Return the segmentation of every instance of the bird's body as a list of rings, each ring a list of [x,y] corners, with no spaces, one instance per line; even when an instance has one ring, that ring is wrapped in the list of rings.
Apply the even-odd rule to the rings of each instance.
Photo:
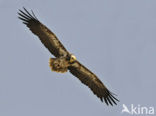
[[[24,11],[20,10],[19,14],[19,17],[23,22],[34,34],[38,36],[41,41],[45,46],[55,57],[56,58],[50,58],[49,63],[49,65],[52,71],[63,73],[67,72],[68,71],[79,79],[80,81],[91,89],[95,95],[100,98],[103,103],[104,100],[107,105],[112,104],[110,105],[116,104],[116,101],[120,101],[118,99],[114,97],[114,94],[110,92],[98,78],[97,76],[79,62],[74,55],[68,52],[63,45],[58,39],[53,32],[52,32],[44,25],[37,19],[33,12],[30,14],[24,7]]]

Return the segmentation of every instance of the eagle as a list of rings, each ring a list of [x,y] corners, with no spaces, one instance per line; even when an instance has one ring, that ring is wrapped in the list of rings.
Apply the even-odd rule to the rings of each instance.
[[[63,45],[58,39],[54,33],[38,20],[33,11],[31,9],[31,13],[23,7],[23,11],[19,9],[18,14],[18,18],[23,21],[24,24],[29,28],[31,32],[37,36],[44,45],[50,52],[52,54],[56,57],[52,58],[50,58],[49,63],[49,65],[52,71],[58,72],[60,73],[64,73],[68,71],[73,75],[79,79],[82,83],[89,87],[94,94],[103,102],[104,102],[108,105],[117,105],[117,103],[119,100],[115,97],[116,95],[108,90],[107,88],[97,76],[87,68],[78,61],[74,55],[67,51],[67,50]]]

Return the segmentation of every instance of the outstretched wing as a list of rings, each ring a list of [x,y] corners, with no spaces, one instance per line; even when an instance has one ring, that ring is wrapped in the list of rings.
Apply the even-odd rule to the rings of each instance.
[[[19,19],[21,19],[26,26],[36,35],[40,38],[41,41],[45,46],[55,57],[65,56],[69,53],[68,52],[62,44],[58,39],[53,32],[52,32],[44,25],[37,19],[32,10],[32,14],[30,14],[24,7],[24,11],[20,10],[19,11]]]
[[[112,104],[110,105],[116,104],[116,101],[120,101],[112,95],[115,95],[109,91],[104,85],[97,77],[96,75],[92,73],[92,72],[77,61],[75,63],[71,64],[72,65],[68,68],[72,74],[78,78],[81,82],[89,87],[93,92],[96,96],[100,98],[103,103],[103,99],[107,105]]]

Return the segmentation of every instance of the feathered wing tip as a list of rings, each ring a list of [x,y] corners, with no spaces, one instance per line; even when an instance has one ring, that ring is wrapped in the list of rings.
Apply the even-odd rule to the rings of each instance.
[[[117,105],[117,103],[115,103],[120,101],[114,96],[118,96],[117,95],[113,93],[108,90],[107,91],[107,97],[101,98],[100,98],[103,103],[103,98],[105,102],[107,105],[111,104],[109,105],[113,106],[113,104]]]
[[[29,13],[23,6],[24,11],[23,11],[19,9],[18,15],[19,14],[18,18],[22,20],[25,25],[26,23],[26,26],[29,22],[29,21],[33,20],[38,21],[38,20],[33,11],[31,9],[31,13]]]

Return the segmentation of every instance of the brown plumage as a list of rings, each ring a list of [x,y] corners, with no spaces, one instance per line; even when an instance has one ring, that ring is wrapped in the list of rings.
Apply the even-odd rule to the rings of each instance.
[[[56,58],[50,58],[49,65],[52,71],[54,71],[63,73],[68,71],[68,70],[75,76],[84,84],[90,88],[93,92],[103,103],[104,100],[107,105],[112,104],[110,105],[116,104],[117,101],[119,101],[118,99],[114,97],[114,94],[110,92],[98,78],[97,76],[84,66],[76,60],[76,57],[68,52],[63,45],[58,39],[53,32],[52,32],[44,25],[37,19],[33,12],[33,10],[31,14],[24,8],[24,11],[20,10],[19,11],[19,19],[21,19],[26,26],[36,35],[40,38],[41,41],[45,46]]]
[[[50,65],[51,70],[56,72],[63,73],[67,72],[68,70],[69,63],[67,62],[65,57],[61,57],[59,58],[50,58],[49,63],[49,67]]]

